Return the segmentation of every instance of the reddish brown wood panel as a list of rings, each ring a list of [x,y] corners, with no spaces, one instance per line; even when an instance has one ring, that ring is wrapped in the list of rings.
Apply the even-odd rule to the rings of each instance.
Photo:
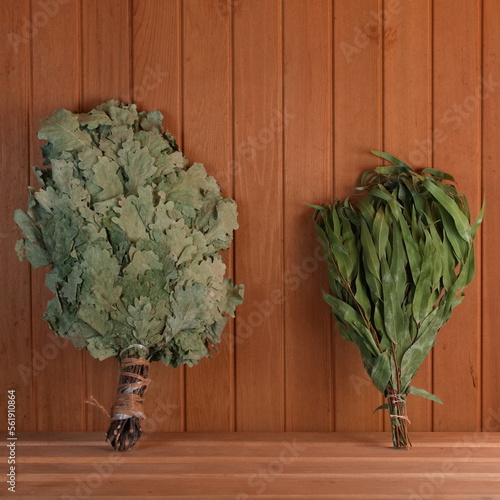
[[[312,222],[313,211],[305,203],[321,203],[332,198],[332,88],[330,84],[332,72],[332,44],[333,12],[329,1],[305,2],[301,0],[284,2],[284,129],[284,240],[285,244],[284,263],[285,304],[284,315],[285,326],[286,430],[293,431],[310,430],[323,431],[332,430],[332,416],[333,412],[331,315],[322,298],[322,290],[328,287],[321,248],[317,240]],[[297,37],[299,31],[303,36]]]
[[[230,15],[221,15],[210,0],[185,0],[183,12],[183,80],[184,152],[190,161],[203,163],[208,173],[218,179],[224,196],[233,196],[231,151],[231,80],[230,62],[231,30]],[[234,431],[234,383],[233,346],[232,341],[233,323],[225,329],[225,341],[221,345],[219,354],[210,359],[201,360],[197,367],[186,368],[186,431]],[[232,276],[231,250],[225,253],[225,263]],[[214,406],[213,401],[219,402]]]
[[[451,171],[458,180],[460,189],[466,192],[474,215],[479,212],[481,197],[481,102],[478,92],[485,92],[480,80],[481,14],[481,4],[473,0],[452,1],[434,2],[433,101],[433,131],[442,130],[444,135],[434,142],[434,167]],[[466,291],[466,300],[456,308],[450,321],[441,331],[434,352],[434,391],[446,404],[434,406],[434,430],[455,431],[480,428],[481,419],[481,356],[480,333],[481,322],[480,313],[480,279],[476,279]],[[476,272],[481,276],[481,249],[480,237],[476,247]]]
[[[0,0],[3,11],[0,38],[2,69],[0,83],[4,106],[0,156],[1,279],[0,313],[4,323],[0,343],[5,360],[1,369],[0,402],[4,401],[7,388],[16,387],[19,403],[18,426],[28,430],[104,430],[109,422],[100,410],[84,402],[92,395],[107,409],[113,402],[118,377],[116,360],[98,361],[55,338],[41,317],[49,295],[44,286],[44,272],[17,261],[13,246],[20,235],[11,219],[15,208],[26,208],[27,186],[35,182],[28,169],[39,162],[38,120],[60,107],[84,111],[110,98],[136,102],[140,109],[158,109],[165,115],[165,124],[190,160],[202,163],[219,180],[224,194],[237,199],[240,225],[233,247],[224,257],[229,275],[246,287],[244,304],[226,330],[219,354],[196,367],[175,369],[156,362],[152,368],[153,383],[146,399],[147,431],[371,431],[384,429],[384,415],[371,413],[383,400],[364,372],[357,350],[341,338],[320,292],[327,288],[326,267],[319,259],[308,203],[332,202],[333,196],[344,198],[359,183],[361,172],[378,164],[369,149],[384,149],[418,167],[429,165],[452,173],[470,200],[473,217],[478,213],[484,191],[489,205],[476,250],[477,275],[449,324],[440,332],[434,353],[423,366],[414,383],[442,397],[444,407],[411,396],[409,410],[413,430],[500,430],[500,400],[498,388],[500,344],[496,340],[498,217],[500,198],[495,180],[499,161],[500,10],[497,1],[310,0],[19,0]]]
[[[14,390],[17,403],[17,427],[36,431],[36,421],[33,417],[34,407],[32,396],[32,385],[35,372],[31,331],[31,278],[28,264],[19,262],[14,249],[15,242],[21,237],[12,219],[15,208],[27,209],[27,188],[29,181],[29,146],[30,142],[29,111],[29,80],[30,22],[29,1],[4,4],[0,24],[0,37],[2,48],[0,79],[0,91],[3,101],[3,117],[0,123],[0,241],[2,252],[0,263],[0,316],[2,320],[2,332],[0,336],[0,347],[3,353],[0,381],[0,400],[4,417],[0,425],[3,430],[7,427],[6,412],[7,390]]]
[[[382,143],[382,76],[381,69],[382,47],[382,26],[372,14],[377,12],[378,1],[357,0],[349,3],[334,2],[334,125],[333,130],[334,152],[334,197],[342,199],[351,194],[353,188],[359,184],[360,173],[377,164],[369,149],[380,150]],[[335,398],[335,431],[380,430],[382,425],[381,414],[372,415],[373,410],[382,403],[380,394],[374,388],[362,365],[357,347],[341,338],[336,327],[333,332],[334,350],[333,354]]]
[[[85,405],[83,367],[84,352],[79,351],[67,340],[56,337],[45,322],[40,320],[47,304],[52,297],[45,284],[45,270],[40,269],[33,272],[32,291],[32,312],[33,354],[36,359],[36,368],[33,373],[34,400],[36,411],[36,429],[42,431],[57,428],[64,430],[84,429]],[[47,24],[32,40],[31,117],[31,147],[30,164],[42,166],[43,160],[40,147],[44,143],[38,139],[36,134],[40,125],[40,120],[52,114],[54,110],[62,107],[73,110],[78,110],[80,105],[80,59],[74,55],[79,53],[80,7],[78,2],[74,1],[61,5],[56,2],[52,4],[52,9],[46,12]],[[39,5],[32,3],[31,8],[32,19],[44,12]],[[32,186],[39,187],[33,172],[30,179]],[[51,81],[50,86],[39,84]],[[61,398],[61,393],[67,396]]]
[[[482,69],[483,92],[482,107],[482,172],[483,192],[487,202],[487,213],[482,231],[483,252],[482,279],[482,422],[482,428],[487,431],[500,431],[500,393],[497,382],[500,378],[500,367],[498,351],[498,284],[500,280],[500,266],[498,262],[498,250],[500,243],[500,219],[497,214],[500,197],[500,185],[496,179],[500,169],[500,144],[497,133],[500,129],[500,31],[498,27],[500,20],[500,3],[490,0],[483,2]]]
[[[168,9],[163,8],[164,0],[139,1],[135,0],[133,4],[133,61],[132,98],[139,108],[146,110],[159,109],[164,116],[164,126],[176,139],[182,148],[182,88],[181,69],[182,65],[181,40],[181,1],[170,1]],[[148,391],[145,403],[145,409],[148,419],[145,424],[146,428],[162,431],[181,431],[185,429],[184,380],[184,369],[168,367],[161,363],[153,363],[150,375],[152,383]]]
[[[284,430],[283,303],[276,298],[283,297],[283,162],[282,145],[283,117],[282,88],[282,3],[264,0],[229,4],[234,14],[233,35],[235,196],[239,204],[240,228],[236,235],[236,261],[235,278],[246,285],[244,304],[239,308],[236,324],[235,346],[236,364],[236,429],[242,431],[267,429],[274,431]]]

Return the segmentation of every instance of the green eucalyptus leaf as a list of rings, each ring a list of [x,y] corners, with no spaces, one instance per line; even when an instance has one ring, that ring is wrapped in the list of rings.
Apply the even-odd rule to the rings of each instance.
[[[387,160],[394,164],[395,165],[400,167],[404,167],[404,169],[410,169],[410,167],[405,163],[400,160],[389,154],[384,152],[371,150],[372,153],[377,156]]]
[[[427,177],[423,184],[431,194],[450,215],[453,219],[455,225],[458,232],[464,241],[469,242],[471,241],[471,230],[469,222],[460,207],[451,197],[446,194],[441,186]]]
[[[374,208],[369,202],[366,198],[362,198],[357,201],[357,205],[356,207],[359,211],[360,215],[362,215],[371,232],[373,221],[376,213]]]
[[[391,367],[389,358],[390,354],[389,351],[383,351],[377,358],[371,372],[370,376],[374,385],[380,392],[384,393],[387,387],[389,380],[391,376]]]
[[[382,281],[384,312],[384,319],[385,331],[391,342],[397,345],[408,342],[408,328],[404,321],[402,306],[391,271],[387,263],[386,259],[382,259]]]
[[[442,400],[436,396],[423,389],[412,386],[409,386],[408,391],[408,393],[425,398],[438,403],[443,404]]]
[[[475,238],[478,229],[483,220],[486,207],[486,200],[484,200],[479,214],[477,218],[472,226],[471,231],[472,238]]]
[[[425,391],[411,386],[411,381],[433,346],[440,328],[449,320],[452,310],[463,300],[465,288],[473,278],[475,269],[473,241],[484,216],[484,203],[475,222],[471,225],[467,198],[457,192],[450,174],[433,168],[426,169],[420,174],[402,161],[387,153],[372,151],[375,155],[389,161],[393,166],[378,167],[362,174],[362,186],[355,188],[361,192],[355,203],[348,198],[343,201],[337,200],[331,205],[315,205],[314,223],[327,260],[331,293],[323,296],[329,304],[344,338],[358,345],[364,366],[377,389],[385,395],[396,394],[404,397],[408,392],[438,402],[442,401]],[[401,426],[401,422],[393,422],[393,426]]]
[[[446,239],[450,244],[453,249],[456,258],[458,262],[463,262],[465,258],[467,253],[468,245],[459,234],[455,224],[452,217],[444,208],[440,206],[439,209],[443,226],[443,232]]]
[[[377,211],[374,220],[372,230],[372,234],[376,252],[380,260],[385,257],[388,242],[389,234],[389,229],[385,214],[383,207],[380,207]]]
[[[402,269],[406,269],[407,261],[406,255],[403,244],[401,232],[397,224],[393,223],[391,224],[392,234],[392,252],[390,266],[390,272],[394,285],[395,292],[397,300],[400,304],[403,304],[407,282],[407,278],[406,273],[401,272]]]
[[[442,181],[443,180],[455,181],[455,180],[452,175],[451,175],[447,173],[436,169],[430,168],[426,168],[422,170],[422,174],[428,174]]]
[[[444,317],[447,313],[439,308],[433,310],[427,317],[416,340],[412,344],[406,351],[403,356],[400,368],[401,372],[401,387],[405,390],[411,381],[426,357],[435,343],[435,337],[437,332],[444,322]]]
[[[369,344],[371,353],[378,355],[379,350],[375,342],[371,333],[366,326],[360,314],[348,304],[331,295],[324,294],[325,301],[332,307],[332,312],[333,310],[339,323],[347,322],[354,328],[363,341]]]
[[[387,410],[389,409],[389,405],[388,403],[384,403],[376,408],[373,412],[374,413],[381,410]]]
[[[361,234],[362,256],[363,260],[366,264],[367,270],[378,280],[380,280],[380,267],[379,256],[377,253],[376,248],[366,222],[362,219],[361,228]]]

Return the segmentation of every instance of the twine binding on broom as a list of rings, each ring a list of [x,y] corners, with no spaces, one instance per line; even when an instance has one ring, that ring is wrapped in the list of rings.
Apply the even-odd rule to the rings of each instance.
[[[91,394],[90,399],[84,400],[85,403],[97,407],[107,418],[111,418],[109,413],[99,401],[92,395]]]
[[[150,380],[148,376],[149,368],[149,362],[143,358],[127,357],[121,360],[121,370],[119,384],[116,399],[111,411],[111,423],[107,432],[107,441],[117,450],[121,451],[130,449],[135,445],[142,435],[141,420],[145,419],[145,414],[143,404],[144,398],[144,394],[149,386]],[[149,353],[149,349],[139,344],[132,344],[121,351],[120,356],[128,350],[133,348],[145,351],[147,357]]]
[[[143,395],[149,386],[150,380],[147,376],[149,366],[149,362],[142,358],[126,358],[121,361],[121,376],[115,403],[112,409],[111,420],[121,420],[129,418],[133,416],[141,419],[145,418],[143,403],[144,399]],[[134,368],[144,366],[143,370],[138,370],[146,373],[146,377],[137,372]],[[121,382],[125,377],[136,380],[134,382]]]
[[[392,389],[388,389],[386,396],[387,398],[389,409],[389,414],[391,421],[393,443],[394,447],[409,449],[411,446],[411,442],[408,435],[407,424],[411,423],[406,413],[406,394],[402,394],[397,392]]]
[[[393,406],[394,406],[398,403],[400,403],[404,405],[406,404],[406,399],[404,394],[392,393],[387,396],[387,398],[391,400],[392,407]],[[390,418],[395,419],[399,419],[404,420],[408,422],[408,424],[412,424],[408,416],[404,414],[402,415],[393,414],[389,413]]]

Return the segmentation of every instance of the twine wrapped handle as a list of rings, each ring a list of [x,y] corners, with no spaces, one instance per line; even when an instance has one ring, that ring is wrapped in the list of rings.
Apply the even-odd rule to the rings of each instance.
[[[391,422],[393,445],[396,448],[408,449],[412,446],[408,434],[408,425],[410,422],[406,412],[406,394],[402,394],[392,389],[388,389],[386,394]]]
[[[149,368],[149,362],[144,358],[127,357],[120,360],[121,370],[116,398],[111,411],[111,422],[106,434],[106,440],[116,451],[123,451],[131,449],[138,441],[142,435],[141,420],[146,419],[143,405],[144,395],[151,381],[148,376]],[[128,350],[133,348],[146,351],[146,356],[150,353],[148,348],[139,344],[134,344],[121,351],[120,357]]]

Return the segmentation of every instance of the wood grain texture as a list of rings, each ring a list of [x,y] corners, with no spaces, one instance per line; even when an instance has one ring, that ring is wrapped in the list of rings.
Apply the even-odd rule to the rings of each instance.
[[[223,196],[233,196],[231,150],[231,94],[230,79],[231,15],[221,15],[211,0],[188,0],[183,2],[183,80],[184,152],[190,161],[203,163],[208,173],[216,178],[221,186]],[[186,431],[234,431],[234,405],[233,322],[225,327],[219,353],[214,352],[213,358],[201,360],[198,366],[186,369]],[[232,276],[232,250],[225,252],[224,259],[229,275]]]
[[[81,28],[82,50],[81,60],[82,68],[82,105],[83,109],[89,109],[109,99],[118,99],[124,102],[130,102],[131,78],[131,21],[130,2],[126,0],[110,0],[103,2],[96,0],[84,0],[82,4]]]
[[[466,192],[474,216],[479,212],[481,196],[481,151],[480,144],[481,122],[481,106],[478,92],[484,92],[480,80],[481,12],[479,3],[471,0],[450,1],[434,2],[433,98],[434,106],[434,134],[439,128],[445,136],[434,144],[434,167],[449,171],[458,181],[459,190]],[[446,404],[434,406],[434,430],[460,430],[480,428],[481,418],[480,398],[481,394],[480,307],[480,282],[477,278],[468,288],[464,302],[454,310],[452,318],[439,335],[437,344],[434,348],[434,391]],[[481,246],[479,237],[476,243],[476,273],[481,276]]]
[[[424,168],[432,165],[431,135],[432,107],[432,67],[431,63],[432,49],[432,18],[431,3],[427,1],[401,3],[385,2],[384,37],[384,58],[383,62],[384,82],[384,139],[383,150],[409,163],[415,168]],[[429,400],[409,395],[408,410],[412,424],[410,428],[417,431],[432,431],[432,407]],[[412,384],[432,392],[432,353],[421,367]],[[386,430],[390,428],[390,420],[387,414],[384,423]]]
[[[285,251],[284,255],[285,317],[286,430],[293,431],[308,430],[323,431],[332,430],[332,417],[333,411],[331,313],[323,300],[321,290],[328,288],[323,256],[312,223],[312,211],[305,203],[330,203],[333,198],[332,165],[332,10],[328,1],[309,2],[305,0],[293,0],[284,3],[284,117],[284,162],[287,167],[284,174],[284,231]],[[311,80],[317,83],[311,87]]]
[[[7,390],[15,389],[18,409],[17,427],[35,431],[34,407],[32,398],[33,368],[31,328],[31,278],[29,264],[19,262],[13,247],[21,235],[13,220],[13,213],[16,208],[27,209],[27,188],[29,181],[29,82],[30,75],[29,54],[29,27],[30,17],[28,0],[23,0],[15,4],[9,3],[4,6],[0,22],[0,41],[2,52],[0,67],[0,92],[2,96],[4,117],[0,122],[0,242],[2,250],[2,258],[0,262],[0,316],[2,320],[2,333],[0,337],[0,347],[2,354],[2,369],[0,379],[0,400],[2,408],[2,415],[6,415]],[[0,428],[5,429],[7,424],[5,417],[0,424]]]
[[[500,17],[500,3],[488,0],[483,3],[483,26],[482,74],[483,82],[492,90],[485,97],[482,103],[482,146],[483,190],[487,203],[487,214],[481,231],[483,244],[482,291],[482,383],[483,396],[482,403],[482,428],[488,431],[500,431],[500,392],[497,387],[500,376],[500,366],[498,352],[498,284],[500,280],[500,269],[497,250],[500,244],[500,220],[497,215],[500,210],[500,184],[495,180],[500,171],[500,144],[498,140],[498,130],[500,130],[500,51],[500,32],[497,27]]]
[[[129,1],[113,0],[103,2],[89,0],[82,3],[82,29],[81,33],[82,45],[82,109],[87,110],[109,99],[118,99],[125,102],[130,101],[130,20]],[[85,360],[85,373],[86,379],[85,396],[89,399],[92,395],[105,409],[111,408],[118,387],[119,367],[117,360],[112,357],[102,362],[86,355]],[[87,412],[87,430],[105,430],[109,424],[109,418],[96,407],[90,407]]]
[[[175,137],[182,150],[182,93],[181,84],[182,80],[181,39],[181,9],[179,0],[169,1],[169,9],[161,8],[166,3],[161,0],[136,1],[133,4],[133,41],[132,50],[133,54],[132,95],[133,100],[141,110],[149,111],[153,109],[159,109],[164,116],[164,127]],[[166,366],[162,363],[152,363],[150,375],[152,383],[146,395],[145,408],[147,419],[144,423],[145,429],[160,431],[181,431],[185,429],[184,378],[184,367],[174,368]]]
[[[105,430],[109,420],[96,408],[83,403],[92,395],[108,410],[114,399],[119,371],[115,359],[100,362],[60,342],[40,319],[49,295],[43,284],[43,272],[17,260],[13,247],[20,234],[11,220],[14,208],[26,208],[31,163],[39,163],[38,120],[60,107],[83,111],[111,98],[135,101],[142,110],[158,109],[166,116],[164,122],[190,160],[201,162],[218,178],[224,193],[238,201],[240,226],[233,247],[224,257],[230,275],[246,286],[244,305],[238,307],[236,321],[226,329],[220,355],[191,369],[152,365],[152,385],[147,397],[145,431],[372,431],[384,429],[384,415],[371,413],[383,400],[364,372],[357,349],[341,338],[320,295],[327,286],[325,265],[315,263],[316,241],[306,202],[318,203],[346,197],[359,182],[361,173],[379,162],[368,150],[383,148],[419,167],[429,164],[452,173],[471,202],[472,215],[478,214],[484,184],[488,207],[476,249],[477,275],[449,323],[439,335],[435,352],[424,365],[414,383],[437,394],[446,403],[442,407],[411,396],[409,407],[413,430],[500,430],[499,364],[500,348],[496,333],[496,307],[500,269],[496,258],[499,192],[495,178],[499,165],[500,8],[495,0],[418,0],[353,0],[348,2],[321,0],[18,0],[0,0],[3,11],[0,38],[2,53],[0,85],[4,104],[0,138],[0,221],[1,263],[0,315],[4,322],[0,343],[5,362],[0,369],[0,405],[9,387],[16,387],[19,402],[18,425],[21,430]]]
[[[43,319],[47,303],[54,296],[45,285],[45,270],[40,269],[33,272],[32,291],[32,321],[34,370],[33,375],[34,403],[37,409],[36,418],[36,430],[43,431],[57,428],[61,430],[84,430],[84,415],[86,410],[84,400],[83,352],[76,349],[70,342],[55,335]],[[40,121],[62,107],[72,110],[78,110],[80,97],[80,68],[79,59],[74,55],[79,53],[79,25],[80,11],[79,2],[73,1],[62,5],[54,3],[47,22],[32,40],[31,117],[31,146],[30,165],[43,166],[43,159],[40,148],[44,142],[39,140],[36,134],[40,126]],[[37,12],[42,12],[40,5],[31,4],[31,17],[37,17]],[[32,171],[29,185],[40,187]],[[51,81],[50,89],[37,82]],[[57,23],[59,29],[53,29]]]
[[[284,117],[282,103],[282,19],[281,2],[257,0],[234,4],[233,42],[235,194],[239,207],[239,229],[236,235],[236,262],[235,277],[237,281],[246,285],[244,304],[239,307],[236,323],[235,347],[236,363],[236,431],[284,430],[283,311],[282,301],[283,293],[283,174],[282,135]]]
[[[357,0],[349,3],[339,2],[334,3],[334,191],[336,198],[342,199],[352,194],[352,188],[359,185],[361,173],[378,163],[369,153],[370,149],[379,150],[382,144],[382,81],[381,64],[382,26],[372,14],[378,10],[378,1]],[[343,339],[335,327],[334,340],[335,430],[340,431],[382,430],[382,414],[373,414],[374,409],[382,403],[381,396],[374,388],[363,367],[357,347]]]
[[[119,499],[146,498],[219,500],[260,498],[269,499],[293,498],[298,500],[331,499],[405,499],[422,498],[445,499],[458,498],[465,500],[483,498],[500,499],[500,437],[498,433],[414,433],[415,447],[409,452],[391,449],[389,433],[272,433],[148,434],[132,453],[116,453],[102,445],[99,434],[23,434],[18,442],[19,458],[16,494],[26,498],[63,498],[83,496]]]

